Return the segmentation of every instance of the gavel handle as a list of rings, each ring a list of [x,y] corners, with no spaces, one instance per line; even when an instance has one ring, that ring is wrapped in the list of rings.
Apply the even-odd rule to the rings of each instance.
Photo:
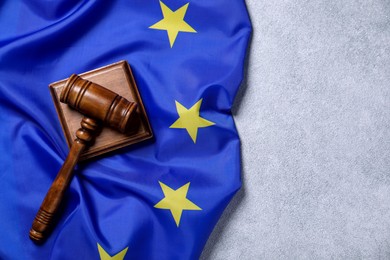
[[[80,156],[87,146],[88,147],[95,138],[96,134],[100,131],[101,127],[99,122],[90,118],[84,117],[81,122],[81,128],[76,133],[76,138],[66,159],[45,197],[38,212],[37,213],[32,225],[29,235],[32,240],[36,242],[42,242],[48,233],[49,232],[66,190],[73,176],[73,170],[78,161]]]

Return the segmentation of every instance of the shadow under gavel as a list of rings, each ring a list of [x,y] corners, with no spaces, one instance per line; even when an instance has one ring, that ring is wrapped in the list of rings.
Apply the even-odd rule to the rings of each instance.
[[[77,130],[75,139],[72,145],[69,153],[64,163],[46,195],[34,220],[29,235],[32,240],[36,242],[42,242],[49,233],[58,210],[66,190],[73,176],[73,170],[84,150],[93,143],[96,136],[101,131],[103,123],[104,124],[123,133],[129,132],[137,122],[137,118],[136,114],[137,106],[136,102],[130,102],[117,94],[99,85],[83,79],[77,75],[73,74],[66,82],[60,96],[60,101],[67,104],[76,110],[85,115],[81,122],[81,128]]]

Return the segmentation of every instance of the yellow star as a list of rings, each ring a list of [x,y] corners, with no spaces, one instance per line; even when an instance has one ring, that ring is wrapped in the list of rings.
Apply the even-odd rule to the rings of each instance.
[[[189,182],[176,190],[172,189],[163,183],[159,182],[160,185],[165,197],[153,207],[163,209],[169,209],[174,219],[178,228],[179,226],[181,217],[183,210],[203,210],[192,202],[186,198],[190,184]]]
[[[166,30],[168,34],[169,39],[171,48],[172,48],[177,36],[179,32],[186,32],[197,33],[188,23],[184,21],[184,17],[186,13],[189,3],[186,4],[175,11],[174,12],[169,8],[161,1],[160,2],[161,8],[164,18],[158,22],[148,28],[160,30]]]
[[[198,128],[202,128],[214,125],[215,123],[205,119],[199,116],[200,107],[202,102],[202,98],[198,102],[189,109],[186,108],[175,100],[177,112],[179,117],[169,128],[179,128],[186,129],[188,133],[192,139],[194,143],[196,143]]]
[[[98,242],[97,244],[100,257],[101,260],[123,260],[127,252],[128,248],[129,247],[127,247],[120,252],[115,255],[111,257],[101,246]]]

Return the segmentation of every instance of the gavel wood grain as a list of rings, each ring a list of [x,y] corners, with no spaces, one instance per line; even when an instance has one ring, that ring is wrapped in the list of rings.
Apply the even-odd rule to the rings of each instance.
[[[73,143],[70,151],[63,165],[48,192],[34,220],[29,234],[31,239],[36,242],[42,242],[49,233],[58,211],[65,192],[73,176],[73,170],[79,159],[82,153],[94,140],[96,136],[101,129],[103,123],[123,133],[127,132],[131,129],[135,129],[133,125],[138,123],[136,114],[137,104],[129,101],[115,93],[99,85],[83,79],[76,75],[72,75],[66,83],[61,93],[61,102],[66,103],[73,108],[87,116],[81,120],[81,127],[76,133],[76,138]]]

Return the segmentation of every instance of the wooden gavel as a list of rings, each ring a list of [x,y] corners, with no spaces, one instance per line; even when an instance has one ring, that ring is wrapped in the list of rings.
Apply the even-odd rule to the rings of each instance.
[[[103,123],[111,128],[116,129],[123,133],[127,133],[130,129],[134,129],[137,118],[136,114],[137,104],[129,101],[108,89],[73,74],[66,82],[60,96],[60,101],[67,104],[76,110],[85,115],[81,122],[81,128],[76,131],[76,138],[73,143],[70,151],[64,163],[46,195],[34,220],[29,235],[32,240],[36,242],[42,242],[49,233],[58,210],[66,190],[73,176],[73,170],[84,150],[93,143],[96,136],[101,130]]]

